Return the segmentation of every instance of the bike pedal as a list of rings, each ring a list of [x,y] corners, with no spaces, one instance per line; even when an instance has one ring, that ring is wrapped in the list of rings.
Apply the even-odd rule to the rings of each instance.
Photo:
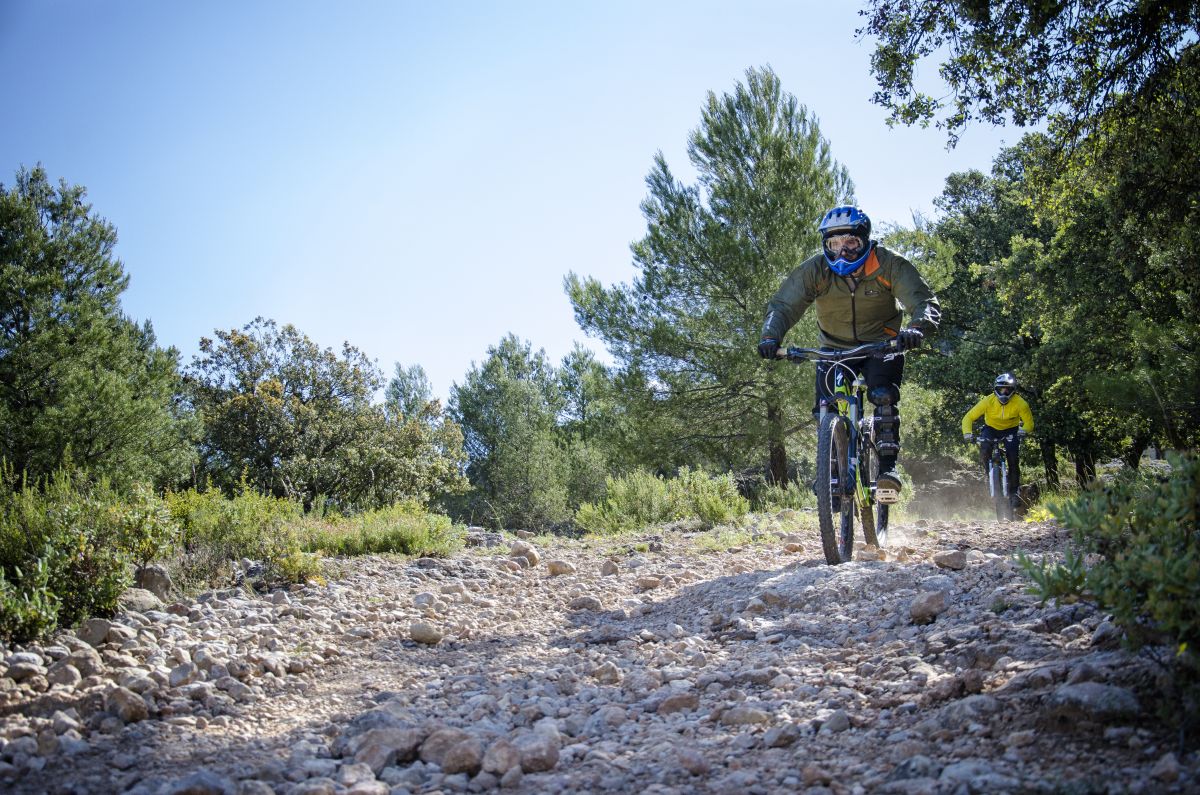
[[[875,498],[878,503],[888,505],[900,502],[900,493],[899,489],[877,486],[875,490]]]

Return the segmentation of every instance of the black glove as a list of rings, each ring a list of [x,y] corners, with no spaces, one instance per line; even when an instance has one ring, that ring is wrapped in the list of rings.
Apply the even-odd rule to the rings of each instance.
[[[772,360],[776,358],[776,354],[779,348],[779,341],[773,338],[763,337],[757,347],[758,352],[760,356],[765,359]]]
[[[908,351],[920,347],[924,338],[924,334],[918,329],[910,327],[902,329],[897,336],[898,347],[902,351]]]

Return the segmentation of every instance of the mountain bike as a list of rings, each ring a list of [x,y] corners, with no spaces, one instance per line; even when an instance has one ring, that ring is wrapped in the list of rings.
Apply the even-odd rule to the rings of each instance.
[[[845,351],[790,347],[776,354],[793,362],[822,361],[833,363],[826,374],[826,392],[834,397],[832,401],[823,399],[819,407],[815,483],[818,517],[823,549],[827,563],[833,565],[851,560],[853,556],[855,515],[859,513],[865,542],[882,548],[887,541],[889,505],[876,502],[875,488],[879,470],[879,459],[874,436],[874,418],[864,413],[866,380],[843,362],[850,359],[883,358],[902,355],[894,339],[861,345]],[[839,370],[853,378],[837,378]]]
[[[1015,517],[1015,512],[1010,499],[1008,483],[1008,467],[1004,441],[1006,435],[992,439],[992,448],[988,463],[988,479],[989,495],[993,502],[997,520],[1002,521],[1012,521]],[[976,435],[975,440],[982,450],[983,444],[986,440]],[[1022,436],[1014,430],[1018,443]]]

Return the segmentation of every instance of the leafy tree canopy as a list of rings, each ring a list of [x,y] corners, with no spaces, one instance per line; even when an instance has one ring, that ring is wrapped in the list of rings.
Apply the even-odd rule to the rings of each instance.
[[[323,349],[291,325],[281,326],[259,317],[241,329],[216,332],[216,339],[201,339],[200,352],[187,371],[190,398],[204,424],[200,471],[228,490],[236,488],[243,478],[262,492],[303,501],[307,508],[323,497],[346,509],[375,508],[405,498],[429,499],[433,495],[461,490],[461,432],[454,423],[440,421],[441,409],[434,400],[414,415],[390,414],[371,400],[383,379],[375,364],[347,342],[339,355],[327,348]]]
[[[688,140],[688,155],[699,176],[694,186],[677,181],[660,152],[647,179],[649,195],[642,204],[648,234],[631,246],[639,274],[632,284],[605,288],[594,279],[570,274],[565,283],[580,326],[604,340],[620,367],[616,382],[627,387],[626,404],[639,419],[645,449],[658,450],[659,466],[706,462],[722,468],[745,466],[756,454],[783,478],[785,433],[803,424],[811,403],[799,373],[765,365],[753,354],[768,300],[790,270],[819,245],[815,224],[824,211],[853,194],[846,170],[834,161],[813,117],[784,90],[773,70],[751,68],[730,95],[709,94],[701,113],[701,123]],[[798,331],[811,330],[811,320]]]
[[[871,66],[879,86],[873,101],[892,111],[892,120],[907,124],[937,122],[955,142],[962,128],[975,117],[992,124],[1030,125],[1054,116],[1071,131],[1084,132],[1094,120],[1175,67],[1183,52],[1196,46],[1200,9],[1195,0],[1090,2],[1086,0],[959,0],[951,2],[921,2],[917,0],[871,0],[861,13],[867,21],[859,32],[879,39]],[[942,58],[939,74],[952,93],[949,103],[918,88],[917,69],[923,58]]]
[[[191,459],[190,422],[174,400],[179,384],[177,351],[159,348],[149,323],[139,326],[121,314],[119,299],[129,282],[122,265],[113,255],[117,231],[85,202],[85,189],[62,182],[52,187],[43,168],[19,171],[11,188],[0,183],[0,456],[18,471],[39,479],[61,468],[79,468],[122,484],[149,479],[163,484],[185,476]]]
[[[566,457],[558,442],[557,419],[565,408],[556,371],[541,350],[534,352],[530,344],[510,334],[488,349],[488,358],[467,373],[464,383],[453,387],[449,413],[463,428],[466,450],[469,457],[468,476],[476,491],[463,511],[475,520],[506,527],[550,528],[569,519]]]

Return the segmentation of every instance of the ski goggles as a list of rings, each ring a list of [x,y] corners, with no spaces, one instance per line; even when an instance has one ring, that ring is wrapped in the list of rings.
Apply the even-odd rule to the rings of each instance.
[[[845,254],[853,257],[863,250],[863,239],[857,235],[851,234],[836,234],[825,237],[824,244],[826,250],[830,255],[835,256],[839,254]]]
[[[1000,396],[1007,397],[1011,396],[1015,391],[1013,387],[1005,386],[997,387],[995,389],[996,394]]]

